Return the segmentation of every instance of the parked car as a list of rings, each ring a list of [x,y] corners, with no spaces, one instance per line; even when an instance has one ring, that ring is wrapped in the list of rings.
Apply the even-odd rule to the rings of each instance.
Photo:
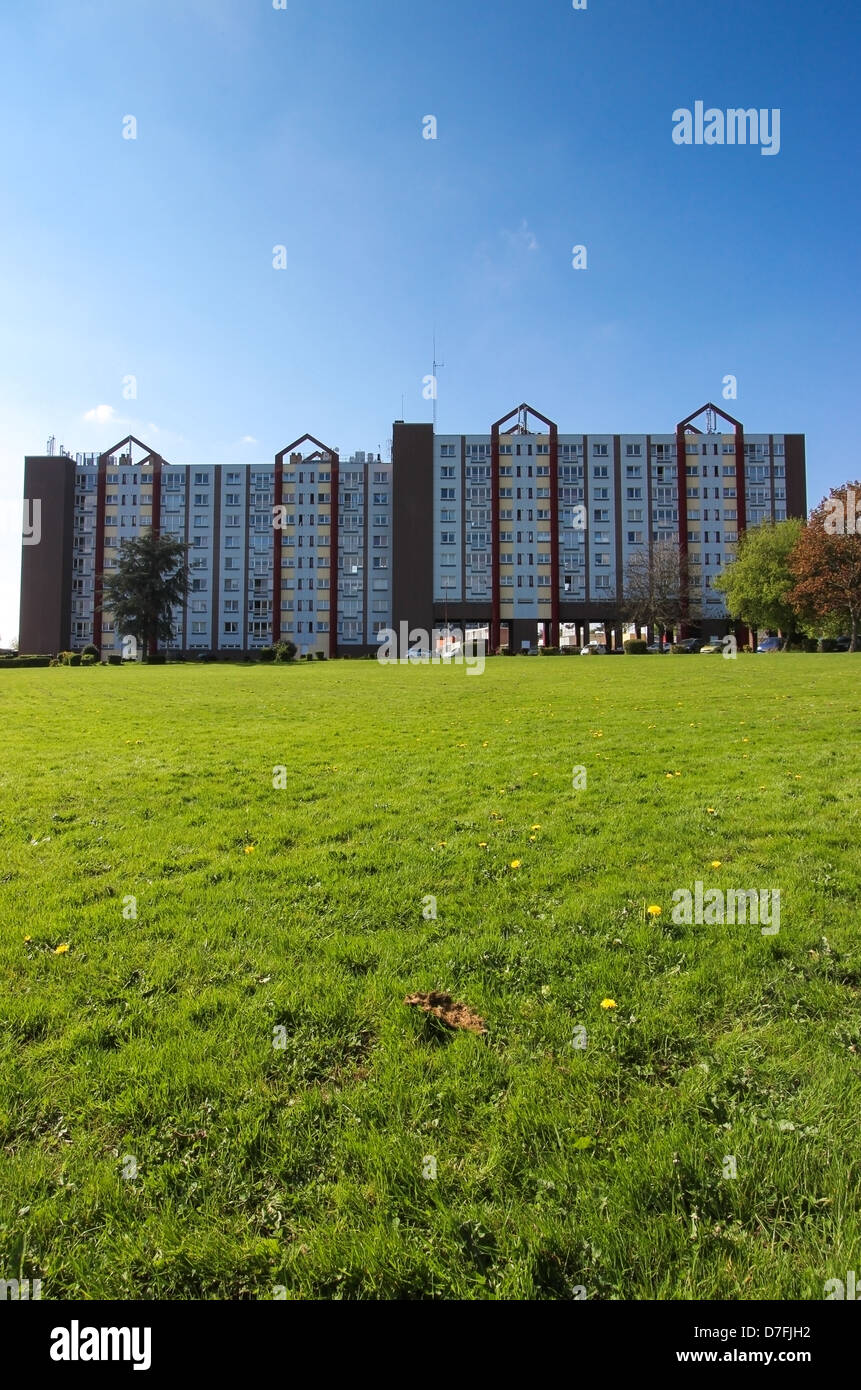
[[[606,646],[592,641],[581,649],[581,655],[597,655],[606,654]]]
[[[851,638],[847,635],[836,638],[834,649],[835,652],[848,652],[851,642]]]
[[[674,645],[676,650],[681,652],[694,653],[700,652],[703,644],[701,640],[696,638],[688,638],[675,643]]]
[[[723,646],[715,644],[708,644],[700,647],[700,654],[712,654],[721,653],[723,650]]]
[[[667,653],[670,649],[668,644],[657,643],[653,643],[647,646],[647,652],[652,653]]]
[[[756,653],[766,653],[775,652],[780,650],[781,642],[779,638],[775,636],[769,636],[762,639],[756,647]]]

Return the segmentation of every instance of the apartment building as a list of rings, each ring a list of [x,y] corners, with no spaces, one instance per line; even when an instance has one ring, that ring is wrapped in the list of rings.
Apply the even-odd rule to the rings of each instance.
[[[664,540],[676,543],[688,562],[691,628],[722,636],[730,626],[721,595],[713,586],[718,572],[733,558],[740,531],[763,520],[806,515],[805,443],[803,434],[746,434],[742,424],[708,403],[665,434],[562,434],[552,421],[524,403],[496,422],[486,434],[434,435],[431,426],[394,423],[394,614],[427,629],[444,624],[490,627],[490,644],[534,645],[538,632],[549,645],[557,645],[561,624],[574,624],[579,639],[588,640],[589,624],[601,623],[621,641],[624,581],[631,557]]]
[[[24,498],[41,503],[41,542],[22,546],[21,651],[55,651],[94,642],[106,656],[123,648],[102,594],[103,578],[115,568],[121,542],[151,527],[188,545],[190,583],[187,605],[175,610],[171,649],[178,653],[253,651],[283,637],[303,651],[345,655],[374,651],[380,632],[404,622],[427,631],[443,625],[489,628],[491,644],[558,643],[561,624],[574,624],[578,637],[587,640],[590,623],[602,623],[621,640],[625,575],[631,557],[669,539],[688,557],[692,626],[716,636],[730,627],[721,597],[712,585],[747,525],[806,514],[805,440],[800,434],[747,434],[741,424],[709,403],[664,434],[560,434],[556,423],[523,403],[481,434],[435,434],[432,425],[395,421],[391,461],[361,451],[342,461],[337,451],[306,434],[281,450],[270,464],[172,465],[131,435],[102,454],[27,456]]]

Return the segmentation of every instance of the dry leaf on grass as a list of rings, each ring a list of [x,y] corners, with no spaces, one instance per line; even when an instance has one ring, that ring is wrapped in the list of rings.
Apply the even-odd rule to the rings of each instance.
[[[419,993],[405,996],[404,1004],[419,1007],[453,1029],[464,1029],[481,1035],[487,1032],[483,1019],[476,1014],[466,1005],[460,1002],[455,1003],[450,995],[434,991],[429,993]]]

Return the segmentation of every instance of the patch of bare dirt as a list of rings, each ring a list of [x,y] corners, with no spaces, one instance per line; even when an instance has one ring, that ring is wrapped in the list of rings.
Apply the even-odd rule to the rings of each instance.
[[[452,1029],[462,1029],[479,1034],[487,1034],[487,1029],[483,1019],[462,1002],[454,1002],[449,994],[433,991],[429,993],[419,993],[407,995],[404,1000],[405,1004],[421,1008],[424,1012],[433,1016]]]

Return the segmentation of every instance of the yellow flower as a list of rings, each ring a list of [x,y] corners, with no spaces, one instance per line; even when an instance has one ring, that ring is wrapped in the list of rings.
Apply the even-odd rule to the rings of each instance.
[[[658,905],[650,905],[647,909],[648,914],[652,917],[656,917],[662,914],[662,908]]]
[[[522,861],[518,860],[512,860],[510,866],[513,869],[518,869],[521,865]]]
[[[532,774],[532,778],[540,776],[538,772],[533,772]]]
[[[529,836],[529,841],[531,842],[535,842],[537,838],[534,834]]]
[[[722,861],[716,860],[710,862],[713,869],[719,869],[722,865]]]
[[[707,809],[707,813],[710,814],[716,814],[716,812],[715,808],[708,807]]]
[[[487,842],[479,842],[479,847],[482,848],[487,848],[488,846]]]
[[[601,1001],[601,1007],[604,1009],[609,1009],[617,1007],[616,1001],[608,998]]]
[[[59,954],[67,953],[69,950],[69,945],[65,943],[56,946],[54,953]]]
[[[447,846],[447,842],[443,841],[442,842],[438,842],[438,843],[437,847],[442,848],[446,847]]]
[[[483,741],[482,746],[483,747],[487,747],[488,745],[488,741]]]
[[[672,780],[673,776],[673,774],[669,772],[668,771],[665,775],[666,780],[667,779]]]
[[[28,943],[32,941],[32,936],[29,935],[25,935],[23,939],[25,943]]]
[[[247,855],[253,853],[256,847],[252,845],[247,845],[244,847],[244,851]]]

